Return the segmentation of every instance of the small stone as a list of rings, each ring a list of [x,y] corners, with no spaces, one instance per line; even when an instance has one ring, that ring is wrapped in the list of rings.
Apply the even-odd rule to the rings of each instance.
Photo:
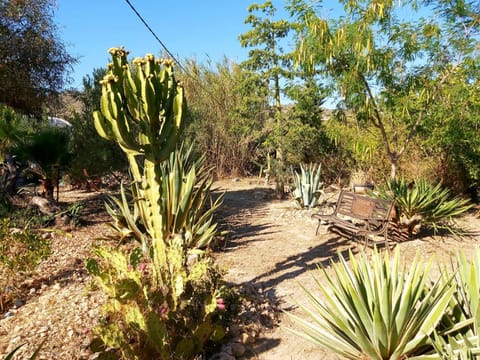
[[[52,289],[56,290],[60,290],[61,288],[60,284],[59,283],[55,283],[52,288]]]
[[[235,357],[224,352],[220,352],[222,353],[219,353],[213,357],[212,358],[212,359],[219,360],[236,360],[236,358]]]
[[[243,344],[253,344],[255,342],[255,338],[251,336],[251,335],[247,333],[243,333],[240,338],[241,340],[240,342]]]
[[[15,300],[14,309],[18,309],[20,307],[24,305],[24,303],[21,299],[17,299]]]
[[[243,344],[239,343],[233,343],[230,345],[233,355],[237,357],[242,356],[243,356],[246,351],[246,347]]]
[[[4,316],[4,318],[8,318],[13,316],[15,314],[11,311],[7,311]]]
[[[31,295],[35,294],[36,290],[37,289],[33,287],[33,289],[32,287],[29,291],[30,296]]]
[[[53,234],[49,232],[45,232],[47,233],[42,234],[42,239],[46,239],[44,240],[51,239],[53,236]]]
[[[19,325],[15,326],[15,327],[13,331],[13,333],[21,333],[23,329],[22,325]]]
[[[21,340],[21,336],[17,336],[15,337],[10,341],[13,343],[17,343]]]

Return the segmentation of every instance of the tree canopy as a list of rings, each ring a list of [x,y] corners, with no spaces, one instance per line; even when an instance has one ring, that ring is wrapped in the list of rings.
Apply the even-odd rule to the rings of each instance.
[[[319,72],[329,79],[342,100],[338,106],[355,117],[357,126],[373,126],[391,163],[391,178],[395,178],[398,159],[404,154],[422,123],[434,115],[431,111],[439,101],[443,102],[451,88],[448,83],[464,68],[478,61],[479,9],[476,1],[408,1],[400,3],[390,0],[343,1],[345,15],[337,19],[330,19],[320,15],[320,11],[301,0],[292,0],[290,8],[305,25],[297,50],[298,60],[303,66],[308,65],[313,72]]]
[[[58,38],[57,29],[53,21],[54,0],[1,0],[0,5],[0,102],[27,113],[38,115],[41,113],[42,106],[48,98],[57,95],[66,83],[66,75],[75,61],[73,57],[68,54],[62,41]]]

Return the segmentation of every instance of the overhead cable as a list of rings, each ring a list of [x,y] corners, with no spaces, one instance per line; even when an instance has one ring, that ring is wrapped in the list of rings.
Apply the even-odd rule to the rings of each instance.
[[[169,50],[166,46],[156,34],[141,15],[132,4],[129,0],[125,0],[126,2],[132,10],[141,21],[146,27],[149,31],[159,43],[165,51],[185,73],[186,73],[185,69],[183,67],[180,62]]]

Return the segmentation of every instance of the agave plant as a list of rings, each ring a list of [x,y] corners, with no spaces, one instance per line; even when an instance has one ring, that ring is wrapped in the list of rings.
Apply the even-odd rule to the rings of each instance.
[[[306,207],[310,209],[318,204],[320,197],[323,193],[323,182],[321,182],[321,164],[310,164],[305,166],[300,165],[300,173],[293,170],[294,180],[294,185],[292,189],[293,198],[301,208]]]
[[[437,359],[457,359],[461,360],[474,359],[478,359],[480,355],[480,294],[479,290],[480,286],[480,249],[476,248],[470,260],[468,259],[463,252],[458,252],[456,256],[456,263],[451,265],[451,270],[447,269],[443,269],[442,273],[445,280],[449,277],[448,273],[455,273],[455,280],[456,290],[449,306],[450,310],[445,314],[441,324],[442,326],[432,339],[432,343],[436,350],[438,356]]]
[[[143,248],[148,248],[148,239],[145,230],[141,224],[141,220],[138,214],[138,211],[136,207],[131,208],[132,201],[131,196],[128,197],[122,183],[120,191],[120,198],[113,196],[108,196],[109,203],[106,203],[106,209],[113,221],[107,224],[113,229],[115,233],[112,237],[119,240],[120,244],[129,239],[135,239],[141,244]]]
[[[289,314],[299,326],[301,330],[292,329],[293,332],[348,359],[409,359],[432,348],[428,345],[429,337],[442,317],[455,290],[450,281],[439,281],[431,285],[427,284],[429,271],[432,261],[424,266],[420,265],[417,257],[408,269],[400,264],[400,254],[397,248],[391,260],[387,252],[383,258],[375,249],[370,262],[364,253],[358,260],[350,253],[350,266],[340,253],[338,263],[333,263],[331,272],[324,268],[320,269],[322,278],[326,280],[326,286],[317,279],[316,283],[322,298],[304,287],[304,290],[311,303],[311,308],[300,306],[307,318]]]
[[[456,217],[468,211],[472,206],[467,199],[457,196],[452,196],[447,188],[442,188],[441,182],[434,186],[430,184],[425,180],[421,179],[414,182],[409,182],[402,178],[392,183],[388,183],[385,188],[380,190],[380,196],[389,199],[395,198],[400,223],[407,227],[409,235],[423,226],[429,226],[436,232],[442,228],[450,231],[454,234],[454,229],[451,225],[451,221]]]
[[[477,360],[480,356],[480,346],[478,336],[471,338],[464,336],[457,337],[447,336],[445,338],[435,333],[432,342],[436,353],[431,355],[426,355],[423,357],[415,360],[441,360],[445,359],[466,360]]]
[[[192,147],[186,149],[182,146],[170,154],[169,159],[161,163],[163,174],[161,178],[161,203],[163,226],[166,241],[178,235],[182,238],[187,248],[207,248],[218,233],[217,228],[217,223],[213,221],[213,215],[223,201],[223,194],[217,197],[215,201],[210,203],[212,182],[211,169],[204,167],[205,158],[201,157],[194,162],[191,157]],[[132,200],[122,187],[120,199],[111,196],[111,203],[107,206],[107,210],[114,220],[110,225],[116,231],[116,237],[123,241],[129,238],[133,238],[145,246],[147,241],[143,224],[136,208],[131,209]]]
[[[205,167],[205,157],[201,157],[196,162],[191,161],[192,146],[184,152],[183,147],[171,153],[168,161],[164,163],[161,189],[162,193],[162,204],[165,233],[172,237],[180,234],[183,238],[185,246],[189,248],[206,248],[218,233],[217,228],[217,223],[213,221],[213,215],[220,206],[223,200],[223,194],[217,197],[216,201],[208,203],[211,198],[211,187],[213,182],[212,169]]]

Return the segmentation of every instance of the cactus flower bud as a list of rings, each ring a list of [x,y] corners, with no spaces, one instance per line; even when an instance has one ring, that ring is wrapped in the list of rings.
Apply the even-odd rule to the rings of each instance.
[[[226,308],[226,304],[224,302],[223,298],[217,298],[216,303],[217,301],[217,308],[222,311],[224,311]]]
[[[146,270],[147,266],[147,264],[145,263],[140,263],[138,269],[140,270],[138,271],[144,272]]]

